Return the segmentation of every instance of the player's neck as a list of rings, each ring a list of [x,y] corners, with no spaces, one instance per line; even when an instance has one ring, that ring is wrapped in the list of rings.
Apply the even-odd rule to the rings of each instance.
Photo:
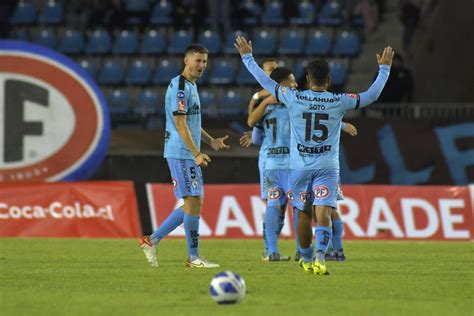
[[[313,85],[309,88],[312,90],[318,92],[322,92],[326,91],[326,86],[321,86]]]
[[[189,72],[184,69],[182,73],[181,74],[185,79],[193,83],[195,83],[197,79],[197,78],[192,77]]]

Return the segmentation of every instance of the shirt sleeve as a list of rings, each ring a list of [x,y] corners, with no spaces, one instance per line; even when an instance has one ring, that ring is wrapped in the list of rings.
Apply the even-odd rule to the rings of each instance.
[[[171,92],[171,97],[170,95],[172,111],[173,115],[187,115],[188,111],[187,100],[188,102],[187,97],[185,89],[185,81],[184,77],[180,76],[179,80],[178,89]]]
[[[263,138],[263,132],[262,128],[254,127],[252,131],[252,143],[257,145],[261,145]]]

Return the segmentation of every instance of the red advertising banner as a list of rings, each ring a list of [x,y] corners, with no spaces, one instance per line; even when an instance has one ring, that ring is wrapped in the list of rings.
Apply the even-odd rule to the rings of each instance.
[[[84,237],[99,238],[140,237],[141,231],[133,182],[65,182],[61,183],[0,184],[0,237]]]
[[[345,226],[345,239],[440,240],[472,240],[474,235],[473,206],[473,188],[457,186],[401,186],[367,185],[348,185],[342,187],[346,199],[337,204]],[[203,209],[201,216],[200,233],[202,237],[223,238],[256,238],[262,235],[262,224],[265,205],[259,197],[259,186],[255,184],[229,184],[225,185],[206,185]],[[167,184],[146,184],[153,228],[155,229],[182,201],[176,201],[172,191],[172,186]],[[282,232],[283,237],[293,236],[291,212],[287,212],[285,226]],[[183,227],[178,227],[170,236],[184,236]]]

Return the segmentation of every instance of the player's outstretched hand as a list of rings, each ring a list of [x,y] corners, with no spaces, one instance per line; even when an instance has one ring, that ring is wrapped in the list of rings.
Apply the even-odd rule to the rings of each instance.
[[[349,123],[345,123],[345,125],[343,129],[343,131],[351,135],[352,136],[356,136],[358,132],[355,126]]]
[[[226,150],[230,148],[230,146],[224,143],[225,140],[229,138],[229,137],[227,134],[226,136],[212,139],[210,143],[211,148],[212,148],[216,151],[224,149],[226,149]]]
[[[378,54],[376,54],[378,64],[381,65],[387,65],[391,66],[393,57],[395,53],[389,45],[387,48],[386,46],[381,56]]]
[[[240,36],[238,36],[234,45],[236,47],[239,52],[241,56],[245,54],[252,53],[252,43],[251,41],[247,41],[244,37]]]
[[[251,146],[252,144],[252,131],[247,131],[240,137],[239,141],[240,145],[244,148],[247,148]]]
[[[195,161],[196,165],[197,165],[201,167],[207,167],[208,165],[211,161],[210,157],[206,154],[202,153],[200,153],[195,157]]]

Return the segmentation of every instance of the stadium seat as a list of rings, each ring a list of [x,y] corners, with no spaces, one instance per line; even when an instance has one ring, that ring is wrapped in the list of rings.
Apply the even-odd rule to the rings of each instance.
[[[231,32],[233,33],[227,35],[225,42],[224,48],[223,49],[224,53],[229,54],[233,54],[236,52],[236,48],[234,46],[235,40],[237,36],[242,36],[246,38],[247,39],[249,38],[247,33],[238,30],[234,32]]]
[[[129,12],[145,12],[149,10],[149,1],[147,0],[123,0],[121,1],[122,3],[123,1],[125,10]]]
[[[122,115],[131,113],[131,100],[128,91],[119,89],[114,89],[109,95],[107,99],[108,104],[110,112],[113,115]]]
[[[221,60],[214,63],[213,64],[210,75],[209,76],[209,82],[212,84],[229,84],[233,82],[235,74],[235,69],[234,65],[230,62],[225,60]]]
[[[315,11],[315,7],[313,3],[308,1],[303,1],[298,4],[298,12],[299,16],[297,17],[290,18],[290,24],[293,25],[311,25],[314,23],[316,14]]]
[[[238,72],[236,80],[237,84],[242,85],[251,84],[255,85],[257,83],[256,79],[252,76],[245,66],[246,65],[241,64],[241,65]]]
[[[334,46],[333,50],[333,54],[340,56],[346,56],[353,57],[358,55],[360,51],[360,45],[361,47],[360,39],[356,32],[352,32],[344,31],[336,37]]]
[[[180,69],[179,69],[177,64],[168,59],[162,59],[158,64],[155,73],[153,77],[153,83],[158,84],[169,84],[170,80],[175,77],[180,73]]]
[[[150,22],[153,24],[169,24],[173,21],[171,16],[173,9],[171,4],[170,1],[164,0],[160,0],[154,5],[153,10],[150,18]]]
[[[65,31],[60,41],[59,49],[62,53],[67,54],[79,54],[83,52],[84,48],[84,39],[82,33],[76,30],[72,30],[70,29]]]
[[[137,52],[138,48],[138,36],[136,32],[132,31],[123,30],[117,34],[112,50],[113,53],[127,55],[133,54]]]
[[[272,33],[265,31],[261,31],[254,35],[255,39],[253,42],[253,52],[257,55],[273,55],[275,51],[276,47],[276,39],[274,33]]]
[[[322,6],[321,11],[319,17],[319,23],[322,25],[326,25],[337,26],[341,25],[342,21],[341,14],[341,7],[338,1],[332,0],[328,1]]]
[[[41,14],[39,18],[39,21],[46,24],[59,24],[63,22],[64,18],[64,8],[62,3],[58,1],[52,0],[47,0],[44,4]]]
[[[200,100],[203,110],[205,108],[207,108],[215,104],[215,94],[210,90],[202,90],[199,92]]]
[[[142,43],[141,47],[140,52],[144,54],[159,54],[163,53],[166,47],[166,45],[165,36],[163,32],[159,32],[155,30],[149,30],[149,31],[145,33]]]
[[[262,19],[262,24],[267,25],[282,25],[284,21],[282,13],[282,6],[280,2],[278,1],[273,0],[272,2],[268,3],[265,7],[264,14],[263,12]]]
[[[218,111],[219,115],[226,116],[235,116],[240,115],[243,111],[246,105],[243,98],[237,90],[232,89],[225,92],[219,103]]]
[[[56,35],[54,31],[53,30],[45,29],[41,29],[36,31],[36,33],[34,37],[34,42],[40,45],[53,49],[55,49],[57,44],[56,39]]]
[[[168,53],[173,54],[182,54],[186,48],[188,46],[192,43],[193,39],[192,38],[192,33],[188,31],[182,30],[181,31],[175,32],[172,36],[169,45],[168,49]]]
[[[88,41],[86,47],[86,52],[90,54],[105,54],[109,52],[111,47],[111,40],[110,36],[107,31],[101,30],[97,30],[90,34],[89,35]]]
[[[297,81],[301,79],[306,73],[306,68],[309,62],[308,60],[303,60],[299,62],[298,62],[294,68],[294,74]],[[300,87],[298,88],[302,88],[304,87]]]
[[[282,36],[278,50],[280,54],[300,54],[303,52],[304,44],[304,33],[300,31],[284,31]]]
[[[255,1],[251,0],[245,0],[241,5],[241,9],[245,10],[247,12],[249,16],[245,17],[244,18],[243,20],[244,24],[249,25],[255,25],[258,23],[258,19],[262,14],[262,9]]]
[[[27,31],[23,29],[16,29],[11,32],[10,33],[9,38],[17,40],[28,41],[29,41],[29,36]]]
[[[307,45],[305,51],[306,54],[315,55],[327,55],[330,53],[332,44],[332,35],[328,32],[316,31],[308,34],[308,40]]]
[[[144,85],[149,83],[151,79],[152,73],[151,67],[149,63],[139,59],[138,60],[134,60],[129,64],[126,77],[126,83],[133,85]]]
[[[219,34],[216,33],[209,30],[207,30],[202,32],[199,36],[198,43],[199,43],[208,49],[211,54],[221,53],[221,42]]]
[[[80,61],[79,60],[79,65],[88,73],[91,78],[95,80],[97,73],[97,71],[95,63],[91,61],[84,59]]]
[[[121,84],[123,80],[124,71],[122,64],[116,61],[112,60],[106,60],[103,64],[102,68],[101,68],[99,73],[98,80],[99,84],[110,85],[117,84]]]
[[[143,116],[150,115],[154,115],[158,113],[160,103],[159,98],[157,93],[152,90],[146,89],[148,90],[141,91],[138,96],[136,105],[134,109],[134,112]]]
[[[336,86],[341,86],[345,84],[347,79],[348,70],[346,64],[342,62],[338,62],[332,61],[329,63],[331,70],[331,74],[332,78],[331,83]]]
[[[36,20],[37,15],[36,10],[33,4],[29,2],[23,1],[19,1],[10,20],[11,23],[15,25],[16,24],[33,24]]]

